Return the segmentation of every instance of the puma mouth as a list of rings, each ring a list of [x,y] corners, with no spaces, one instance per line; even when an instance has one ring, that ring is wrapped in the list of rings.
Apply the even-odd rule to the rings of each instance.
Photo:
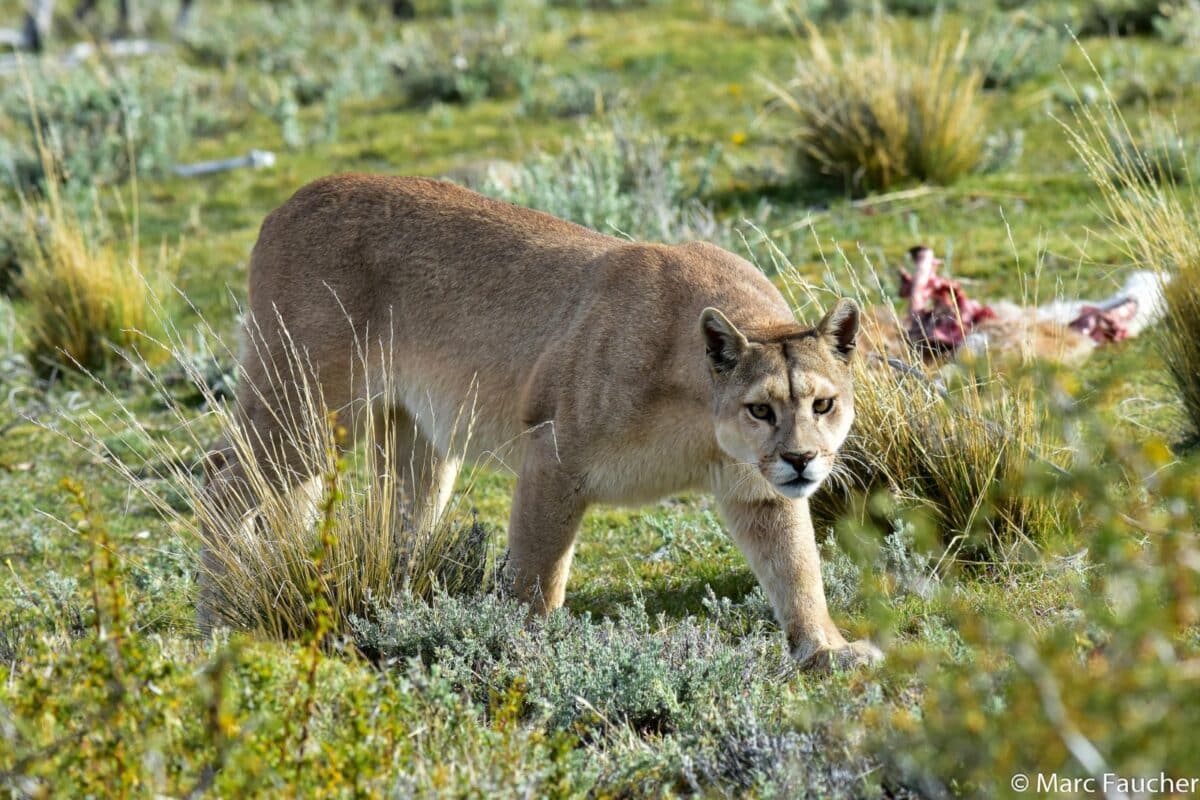
[[[806,497],[816,490],[819,482],[806,478],[799,474],[798,476],[788,481],[776,483],[777,488],[785,495],[789,497]]]

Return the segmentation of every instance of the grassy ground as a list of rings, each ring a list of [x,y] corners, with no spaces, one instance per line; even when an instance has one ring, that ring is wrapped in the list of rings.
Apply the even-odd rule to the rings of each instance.
[[[564,615],[528,632],[511,622],[522,612],[493,599],[395,600],[340,649],[237,635],[209,642],[194,632],[195,542],[173,530],[107,463],[50,430],[92,414],[114,420],[125,406],[155,438],[178,437],[178,420],[145,376],[115,369],[100,378],[112,393],[68,369],[48,382],[25,359],[28,300],[16,295],[0,303],[0,677],[0,792],[13,796],[317,794],[356,795],[868,795],[1008,794],[1013,773],[1097,774],[1097,763],[1076,751],[1079,737],[1097,745],[1100,771],[1184,776],[1200,755],[1188,735],[1198,706],[1194,541],[1196,484],[1163,445],[1178,439],[1180,419],[1151,335],[1098,352],[1077,374],[1044,379],[1031,401],[1049,406],[1065,386],[1085,410],[1054,418],[1080,469],[1052,489],[1079,506],[1074,528],[1022,559],[978,565],[942,564],[921,517],[878,509],[844,519],[826,546],[826,578],[835,616],[847,632],[882,639],[893,656],[883,671],[818,678],[789,666],[756,583],[703,496],[677,497],[643,510],[592,510],[584,522]],[[932,244],[974,294],[990,297],[1108,294],[1130,262],[1109,232],[1098,194],[1061,129],[1071,122],[1075,93],[1099,87],[1094,61],[1133,126],[1153,113],[1191,131],[1200,119],[1188,82],[1200,69],[1195,52],[1157,36],[1088,38],[1024,83],[985,94],[995,129],[1023,131],[1023,154],[1014,164],[943,187],[910,185],[859,200],[807,184],[795,173],[787,116],[771,112],[766,81],[785,79],[805,40],[736,23],[711,3],[615,3],[615,10],[503,3],[525,88],[468,103],[414,102],[390,67],[369,93],[349,88],[335,106],[321,101],[297,109],[298,141],[263,109],[283,78],[246,56],[256,32],[239,22],[255,3],[198,3],[194,26],[225,32],[235,63],[225,68],[184,45],[147,59],[152,73],[185,68],[209,123],[193,124],[164,164],[275,150],[276,166],[185,180],[149,165],[136,182],[100,181],[78,194],[109,240],[128,245],[131,207],[141,248],[179,250],[172,323],[188,336],[201,318],[232,343],[248,253],[262,218],[308,180],[343,169],[437,176],[490,158],[518,162],[562,149],[586,127],[632,117],[666,137],[685,184],[732,230],[728,242],[769,262],[763,231],[802,277],[818,282],[850,263],[879,267],[885,288],[910,245]],[[495,28],[493,9],[469,7],[457,17],[418,2],[418,20],[404,23],[353,9],[369,38],[330,57],[385,62],[423,32]],[[528,110],[559,78],[599,76],[620,89],[613,108],[569,118]],[[462,506],[503,531],[513,479],[499,471],[479,476]],[[903,17],[898,24],[918,35],[980,27],[982,14]],[[0,121],[6,156],[28,146],[28,133],[13,114]],[[136,462],[145,443],[116,433],[104,443]],[[10,107],[23,101],[19,76],[0,75]],[[862,12],[821,27],[855,37]],[[187,414],[202,431],[213,423],[199,406]],[[99,60],[77,71],[136,69]],[[81,35],[64,24],[56,48]],[[1055,20],[1055,3],[1032,9]],[[19,207],[10,180],[5,207]]]

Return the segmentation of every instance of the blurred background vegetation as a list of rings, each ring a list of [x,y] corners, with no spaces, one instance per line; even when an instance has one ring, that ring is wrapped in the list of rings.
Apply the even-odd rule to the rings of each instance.
[[[1200,427],[1200,233],[1194,183],[1200,3],[1150,0],[941,0],[416,0],[410,20],[383,3],[199,0],[179,31],[173,3],[143,4],[135,26],[150,52],[121,55],[115,2],[78,21],[62,2],[39,55],[0,52],[0,794],[12,796],[934,796],[1011,795],[1013,773],[1191,777],[1199,764],[1200,665],[1197,434]],[[249,564],[226,589],[240,628],[204,639],[193,625],[203,451],[232,423],[227,412],[247,256],[262,218],[308,180],[344,169],[439,176],[618,235],[666,242],[708,238],[759,263],[808,320],[835,290],[883,305],[896,301],[895,270],[911,245],[932,245],[971,294],[1030,302],[1108,294],[1135,267],[1171,275],[1165,321],[1139,338],[1097,351],[1082,367],[972,363],[916,375],[861,365],[859,417],[840,482],[814,501],[833,616],[849,631],[881,641],[890,657],[880,670],[818,678],[795,671],[761,593],[704,496],[677,497],[645,510],[594,510],[585,521],[565,613],[525,626],[522,611],[491,592],[490,572],[502,554],[512,476],[492,465],[463,475],[449,528],[412,549],[387,550],[362,452],[338,459],[319,399],[305,409],[326,489],[318,521],[280,514],[238,557]],[[183,178],[175,166],[251,153],[273,151],[274,165]],[[3,0],[0,23],[20,27],[24,5]]]

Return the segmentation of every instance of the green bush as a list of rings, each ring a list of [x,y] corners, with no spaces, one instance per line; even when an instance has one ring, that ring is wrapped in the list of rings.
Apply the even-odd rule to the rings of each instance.
[[[819,791],[827,796],[850,796],[868,786],[857,771],[868,766],[861,758],[834,759],[822,746],[826,731],[792,731],[777,719],[779,704],[789,694],[791,667],[780,661],[776,632],[762,626],[760,606],[752,613],[760,619],[731,644],[713,623],[689,618],[671,623],[652,619],[636,604],[605,621],[559,614],[524,625],[522,608],[491,596],[468,602],[442,597],[427,605],[400,598],[355,629],[358,645],[376,659],[401,667],[416,660],[481,704],[518,693],[521,724],[535,729],[566,732],[582,743],[608,751],[592,791],[604,795],[661,791],[715,793]],[[726,605],[723,613],[738,613]]]
[[[113,71],[87,68],[46,68],[31,74],[27,90],[19,82],[3,93],[3,107],[16,128],[1,132],[7,141],[1,150],[7,163],[0,166],[2,179],[19,188],[44,185],[48,179],[39,150],[41,138],[69,191],[122,181],[133,175],[152,176],[166,172],[198,132],[211,123],[212,113],[201,96],[195,76],[185,68],[174,67],[165,72],[159,64],[144,62],[138,65]]]
[[[1100,425],[1075,419],[1081,430],[1076,465],[1064,488],[1078,497],[1089,548],[1058,565],[1015,566],[1005,584],[1014,587],[1027,580],[1055,581],[1069,588],[1059,611],[1042,620],[1016,618],[963,598],[947,614],[965,647],[960,655],[914,648],[897,656],[925,687],[908,708],[898,708],[889,719],[871,718],[879,734],[875,751],[905,774],[905,781],[932,794],[1006,794],[1012,775],[1053,776],[1069,779],[1093,777],[1099,794],[1105,772],[1119,778],[1150,777],[1192,778],[1200,747],[1186,732],[1196,725],[1200,685],[1192,665],[1197,657],[1200,580],[1191,565],[1200,554],[1193,535],[1200,487],[1195,464],[1176,463],[1161,441],[1132,442]],[[1154,475],[1150,498],[1132,500],[1116,474]]]
[[[805,23],[827,23],[843,19],[852,14],[866,15],[881,11],[912,17],[930,16],[942,11],[952,10],[961,6],[961,0],[732,0],[732,2],[716,4],[715,10],[731,23],[755,30],[783,34],[803,34]]]
[[[664,0],[547,0],[547,4],[552,7],[586,10],[617,10],[644,7],[661,4]]]
[[[999,88],[1010,89],[1021,84],[1053,73],[1059,66],[1065,54],[1066,39],[1056,28],[1027,15],[995,15],[986,23],[973,42],[968,61],[983,73],[983,88],[992,89]]]
[[[185,30],[183,40],[192,58],[201,65],[217,67],[235,76],[232,93],[234,103],[246,103],[278,124],[285,145],[296,150],[313,140],[336,141],[342,105],[352,99],[373,99],[394,88],[390,55],[396,46],[395,23],[377,3],[373,17],[362,3],[345,8],[326,2],[307,3],[294,0],[268,4],[243,4],[225,0],[196,9],[197,19]],[[301,109],[319,104],[323,107],[322,128],[311,135],[301,121]]]
[[[287,82],[298,105],[307,106],[325,100],[330,94],[368,98],[379,96],[389,87],[390,69],[386,56],[394,41],[389,32],[394,24],[385,17],[371,18],[355,7],[345,9],[326,2],[300,2],[296,0],[267,4],[246,4],[225,0],[196,9],[207,18],[195,20],[184,32],[183,40],[195,61],[249,77],[252,91],[256,84]]]
[[[1143,123],[1135,136],[1128,131],[1113,132],[1110,146],[1117,161],[1113,166],[1113,178],[1119,181],[1134,180],[1141,183],[1160,184],[1180,184],[1191,180],[1190,167],[1195,155],[1195,148],[1190,145],[1173,125],[1157,118],[1153,118]]]
[[[551,77],[543,86],[530,89],[522,100],[522,112],[532,116],[544,116],[564,118],[600,115],[619,110],[627,104],[628,93],[624,91],[615,75],[603,73]]]
[[[508,97],[519,94],[530,85],[534,71],[526,51],[523,31],[510,25],[503,24],[485,30],[459,27],[440,28],[431,35],[407,34],[396,52],[393,64],[401,89],[411,104],[426,104],[435,102],[468,104],[484,99]]]
[[[1156,33],[1167,42],[1175,45],[1195,47],[1200,44],[1200,0],[1184,0],[1183,1],[1164,5],[1162,9],[1163,16],[1154,20]]]
[[[673,156],[665,138],[637,123],[617,119],[609,126],[588,126],[557,155],[540,154],[525,163],[515,174],[487,181],[481,189],[486,193],[517,204],[532,207],[594,229],[645,241],[679,242],[689,239],[727,241],[733,238],[713,220],[711,212],[695,199],[698,189],[685,182],[679,160]]]
[[[1126,36],[1153,33],[1161,15],[1164,4],[1158,0],[1092,0],[1084,13],[1079,32],[1082,35]]]

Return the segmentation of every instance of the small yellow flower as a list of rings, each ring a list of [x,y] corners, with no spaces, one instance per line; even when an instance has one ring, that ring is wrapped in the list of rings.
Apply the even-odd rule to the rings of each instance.
[[[744,132],[739,131],[732,133],[731,140],[733,144],[739,146],[745,144],[748,138]]]
[[[736,83],[732,83],[728,85],[728,90],[730,95],[736,97],[740,97],[743,92],[743,88],[741,84]]]

